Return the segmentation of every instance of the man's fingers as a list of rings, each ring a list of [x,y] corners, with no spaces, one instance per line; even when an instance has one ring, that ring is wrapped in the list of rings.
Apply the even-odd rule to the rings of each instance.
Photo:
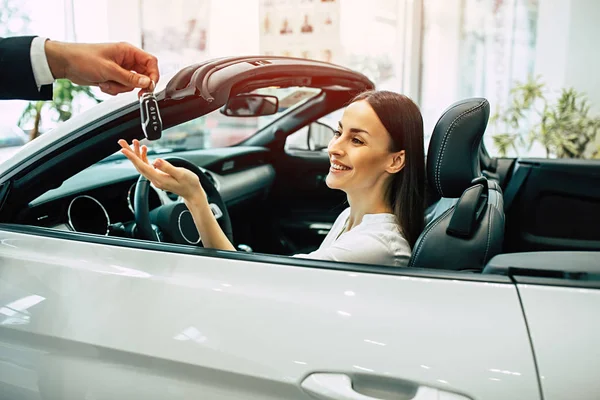
[[[108,77],[107,81],[113,81],[131,90],[134,88],[146,88],[150,86],[151,82],[150,78],[146,75],[140,74],[130,70],[127,70],[115,63],[110,66]]]
[[[127,71],[134,71],[149,78],[155,82],[158,82],[160,75],[159,76],[158,60],[155,56],[141,49],[126,42],[121,42],[116,45],[117,46],[111,45],[112,59]]]
[[[151,54],[144,51],[132,45],[130,48],[133,60],[129,69],[130,69],[148,77],[156,84],[160,78],[157,58]]]
[[[153,56],[148,54],[146,62],[144,67],[139,69],[143,69],[144,71],[137,71],[144,74],[149,77],[151,81],[152,81],[156,84],[159,80],[160,74],[159,76],[158,62],[157,58]],[[137,70],[134,66],[134,70]]]
[[[108,82],[103,82],[98,84],[98,85],[102,92],[103,92],[110,95],[116,95],[121,93],[130,92],[134,88],[130,86],[126,86],[114,81],[106,81]]]

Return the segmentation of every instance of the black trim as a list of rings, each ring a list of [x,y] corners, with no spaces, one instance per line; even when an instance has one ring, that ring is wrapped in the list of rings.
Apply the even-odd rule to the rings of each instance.
[[[485,275],[438,270],[429,270],[403,267],[399,268],[355,263],[345,263],[257,253],[251,253],[219,250],[190,246],[113,237],[66,231],[27,225],[20,225],[0,223],[0,231],[34,235],[90,243],[131,248],[143,250],[162,251],[181,254],[207,256],[225,259],[273,264],[297,267],[379,274],[384,275],[405,276],[440,279],[509,284],[513,284],[510,278],[499,275]]]
[[[553,251],[549,252],[524,252],[500,254],[490,260],[484,269],[482,274],[498,275],[510,277],[516,283],[530,284],[548,286],[576,287],[585,288],[600,288],[600,269],[597,262],[600,252],[584,251],[575,252],[563,251]]]
[[[531,165],[524,163],[516,163],[514,167],[512,172],[512,176],[506,187],[506,189],[504,192],[504,208],[505,212],[509,210],[514,200],[517,196],[525,183],[530,174],[532,169]]]
[[[600,289],[600,280],[595,281],[591,280],[566,279],[541,276],[528,276],[512,275],[510,276],[515,284],[523,284],[541,286],[547,286],[584,289]]]
[[[0,208],[1,210],[7,198],[11,188],[13,182],[9,180],[1,184],[0,185]]]

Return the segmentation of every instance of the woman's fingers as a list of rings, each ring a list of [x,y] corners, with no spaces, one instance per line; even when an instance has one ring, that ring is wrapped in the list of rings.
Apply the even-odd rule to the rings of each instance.
[[[145,162],[139,157],[129,148],[124,148],[120,151],[131,161],[138,172],[149,180],[157,187],[163,189],[167,189],[171,187],[175,181],[170,175],[152,167],[151,165]]]
[[[118,141],[119,146],[120,145],[122,149],[130,150],[131,152],[131,148],[127,141],[123,140],[125,139],[121,139],[119,140]]]
[[[143,175],[150,180],[155,179],[160,176],[164,174],[157,170],[147,163],[146,163],[139,157],[129,148],[122,148],[121,151],[133,164],[139,173]]]
[[[181,177],[182,172],[176,167],[173,166],[173,165],[166,161],[161,159],[156,159],[153,164],[155,168],[156,168],[171,176],[177,180],[179,180]]]
[[[134,139],[133,142],[133,147],[135,155],[141,158],[140,146],[140,142],[136,139]]]
[[[130,148],[128,143],[123,139],[119,139],[118,142],[118,143],[122,148],[126,148],[128,149]]]
[[[133,144],[133,151],[129,144],[125,140],[121,139],[117,143],[124,149],[132,151],[135,156],[141,159],[144,163],[149,164],[149,161],[147,155],[148,149],[146,145],[141,145],[138,140],[134,140],[132,144]]]
[[[165,190],[171,190],[177,187],[178,181],[182,176],[182,172],[171,164],[164,160],[159,159],[155,160],[154,165],[150,165],[147,155],[148,150],[146,146],[140,146],[139,141],[133,140],[133,150],[125,140],[122,139],[117,142],[122,147],[121,151],[132,163],[138,172],[152,182],[157,188]]]
[[[131,149],[127,148],[122,148],[121,151],[132,163],[139,173],[144,174],[148,178],[146,174],[154,170],[151,166],[143,162]]]
[[[143,145],[141,148],[141,155],[142,161],[143,161],[148,164],[149,164],[149,159],[148,161],[147,153],[148,149],[147,146]]]

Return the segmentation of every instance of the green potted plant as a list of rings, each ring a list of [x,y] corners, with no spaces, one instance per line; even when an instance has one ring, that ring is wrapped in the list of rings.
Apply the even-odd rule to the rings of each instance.
[[[86,86],[79,86],[66,79],[59,79],[54,83],[53,94],[53,99],[50,101],[44,101],[30,102],[23,112],[17,124],[22,127],[33,122],[33,126],[30,131],[30,140],[34,139],[40,135],[40,127],[43,115],[45,115],[44,111],[49,111],[53,114],[56,122],[69,120],[73,113],[73,100],[78,96],[84,96],[92,99],[98,103],[102,101],[95,96],[90,87]]]
[[[490,121],[496,132],[492,137],[494,145],[500,156],[505,158],[511,149],[518,155],[520,148],[530,149],[536,142],[544,148],[547,158],[553,157],[560,158],[600,158],[600,150],[598,144],[600,125],[600,117],[590,115],[590,105],[584,93],[579,92],[572,88],[563,88],[557,98],[553,101],[548,100],[547,91],[544,83],[538,77],[522,83],[518,83],[511,89],[509,104],[504,110],[500,110],[493,115]]]

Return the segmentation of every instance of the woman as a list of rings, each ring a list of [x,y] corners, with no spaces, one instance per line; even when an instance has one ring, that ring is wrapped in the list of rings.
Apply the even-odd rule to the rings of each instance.
[[[408,97],[388,91],[369,91],[356,96],[345,110],[337,131],[329,143],[328,150],[331,166],[326,181],[329,188],[345,191],[350,207],[341,213],[318,250],[308,254],[298,254],[297,257],[392,266],[405,266],[410,258],[411,250],[423,228],[424,212],[425,169],[422,115],[418,108]],[[121,150],[133,163],[139,172],[149,179],[156,187],[173,192],[181,196],[193,216],[205,247],[229,250],[236,250],[220,228],[209,207],[205,192],[201,188],[198,177],[188,170],[175,167],[161,159],[154,160],[153,169],[146,156],[147,149],[136,140],[132,150],[125,140],[120,140]]]

